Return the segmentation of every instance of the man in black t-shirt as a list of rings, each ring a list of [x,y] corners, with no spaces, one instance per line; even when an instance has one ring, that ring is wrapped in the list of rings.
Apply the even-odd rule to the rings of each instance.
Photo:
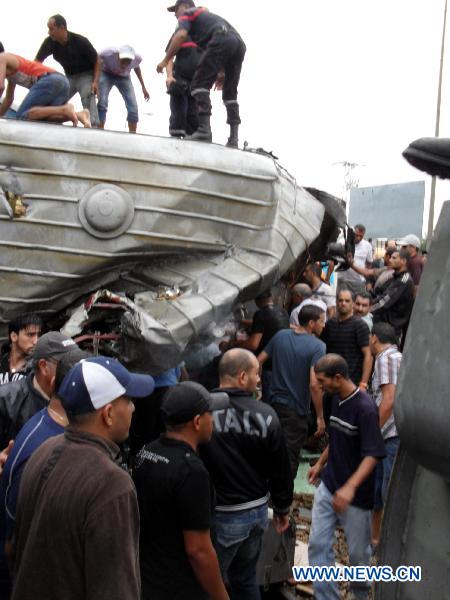
[[[328,320],[322,334],[322,339],[326,344],[327,352],[341,355],[347,361],[350,379],[362,389],[366,390],[371,373],[373,360],[370,350],[369,341],[370,333],[368,325],[360,318],[353,315],[353,298],[350,290],[342,288],[337,295],[337,317]]]
[[[192,0],[178,0],[175,4],[167,9],[174,13],[179,22],[177,28],[164,58],[157,66],[157,71],[162,73],[167,66],[171,58],[176,55],[188,36],[204,51],[192,82],[192,94],[197,102],[199,118],[199,128],[189,139],[212,142],[212,135],[210,125],[211,108],[210,91],[215,81],[222,90],[222,98],[227,111],[227,122],[230,126],[230,135],[226,146],[238,148],[238,130],[240,122],[239,109],[237,98],[238,87],[242,65],[246,50],[245,44],[236,30],[224,18],[209,12],[205,7],[196,7]],[[223,77],[219,76],[223,71]]]
[[[344,530],[348,547],[350,566],[369,566],[371,555],[371,510],[374,504],[375,488],[375,468],[379,459],[386,455],[379,425],[378,409],[372,398],[358,388],[350,379],[346,361],[340,355],[328,354],[320,359],[315,366],[316,377],[325,392],[331,395],[331,413],[329,429],[329,444],[308,474],[309,483],[315,484],[321,475],[322,481],[315,494],[308,550],[309,563],[312,567],[334,566],[333,545],[335,541],[335,529],[340,522]],[[322,600],[339,597],[336,582],[316,581],[314,585],[315,599]],[[353,581],[349,584],[356,599],[368,599],[370,585],[369,581]]]
[[[275,334],[282,329],[289,329],[289,315],[286,310],[280,307],[275,304],[270,290],[266,290],[255,298],[255,303],[258,309],[253,316],[253,320],[249,338],[238,345],[252,351],[257,356],[262,352]],[[272,362],[270,358],[263,364],[261,375],[262,399],[265,403],[270,403],[270,393],[272,374]]]
[[[211,396],[202,385],[192,382],[184,382],[170,388],[165,397],[161,408],[167,431],[160,439],[144,446],[138,455],[133,476],[136,485],[141,519],[140,550],[142,588],[142,600],[200,600],[210,598],[216,600],[228,600],[228,595],[221,577],[217,556],[211,541],[210,532],[214,502],[214,492],[206,469],[196,452],[198,444],[209,441],[212,433]]]
[[[50,17],[47,24],[49,36],[44,41],[38,51],[35,60],[43,63],[48,56],[53,56],[54,60],[61,64],[70,85],[69,95],[68,99],[72,98],[77,92],[80,96],[83,108],[89,110],[92,127],[98,127],[99,120],[95,96],[98,94],[98,83],[100,72],[100,62],[97,52],[89,40],[81,35],[68,31],[66,19],[60,13]]]

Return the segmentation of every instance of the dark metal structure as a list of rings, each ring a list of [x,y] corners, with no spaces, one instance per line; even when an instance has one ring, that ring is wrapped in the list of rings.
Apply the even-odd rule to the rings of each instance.
[[[390,565],[395,569],[402,565],[421,567],[422,582],[394,582],[378,584],[375,600],[448,600],[450,596],[450,403],[449,380],[450,352],[450,202],[445,202],[433,238],[428,261],[425,267],[406,340],[395,402],[395,417],[401,440],[401,446],[393,472],[384,515],[382,537],[377,564]]]

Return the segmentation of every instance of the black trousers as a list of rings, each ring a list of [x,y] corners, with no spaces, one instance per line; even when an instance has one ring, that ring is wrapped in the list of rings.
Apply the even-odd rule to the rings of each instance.
[[[286,444],[292,473],[293,480],[295,480],[297,473],[300,460],[301,451],[308,434],[308,416],[301,417],[291,408],[283,404],[276,402],[276,396],[272,400],[272,406],[279,418]]]
[[[211,115],[210,91],[219,73],[223,69],[225,75],[222,93],[222,98],[227,110],[227,124],[240,124],[239,107],[237,100],[238,86],[243,62],[246,50],[246,46],[240,37],[232,31],[223,31],[219,29],[214,34],[201,58],[193,79],[191,89],[197,103],[199,115]]]
[[[170,94],[170,107],[171,113],[169,121],[169,134],[176,137],[186,135],[190,135],[196,131],[198,127],[198,120],[197,105],[195,100],[188,91],[185,94],[181,95]]]

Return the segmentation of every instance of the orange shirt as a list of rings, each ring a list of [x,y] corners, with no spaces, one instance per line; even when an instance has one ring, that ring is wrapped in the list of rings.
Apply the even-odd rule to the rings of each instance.
[[[49,67],[39,62],[35,61],[31,61],[17,55],[11,54],[16,58],[19,63],[18,71],[19,71],[31,77],[38,78],[44,74],[52,72],[57,72],[56,70]]]
[[[10,81],[26,88],[31,88],[41,76],[47,73],[57,73],[57,71],[36,61],[31,61],[17,55],[12,54],[17,60],[19,64],[17,71],[8,77]]]

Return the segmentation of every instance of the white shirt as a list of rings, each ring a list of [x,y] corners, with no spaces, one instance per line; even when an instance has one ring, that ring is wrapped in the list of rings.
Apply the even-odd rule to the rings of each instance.
[[[372,245],[366,240],[362,239],[359,243],[355,244],[354,263],[359,267],[365,268],[367,263],[373,263],[373,254]],[[357,272],[350,268],[346,271],[339,274],[341,281],[347,280],[358,281],[365,281],[365,278],[357,273]]]
[[[312,298],[318,300],[322,300],[326,304],[327,308],[332,308],[336,306],[336,294],[332,287],[325,283],[326,282],[321,282],[319,286],[312,292]]]
[[[322,300],[318,299],[311,298],[307,298],[301,302],[298,306],[293,309],[290,316],[290,324],[293,325],[299,326],[298,315],[302,308],[307,305],[314,305],[318,307],[325,312],[325,321],[326,317],[327,305]]]

